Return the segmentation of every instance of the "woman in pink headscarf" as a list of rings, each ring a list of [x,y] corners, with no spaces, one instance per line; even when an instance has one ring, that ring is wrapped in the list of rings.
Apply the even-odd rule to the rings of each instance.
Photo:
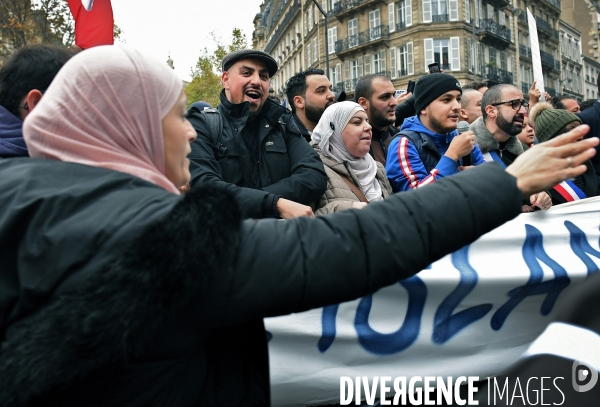
[[[135,51],[124,47],[112,47],[108,46],[78,55],[72,63],[62,69],[44,96],[45,103],[39,105],[24,124],[24,134],[31,156],[106,168],[130,174],[160,186],[174,194],[189,181],[188,161],[184,158],[190,150],[190,142],[195,139],[195,132],[189,122],[184,119],[186,111],[186,98],[181,81],[167,65],[150,59]]]
[[[593,155],[596,138],[566,145],[584,132],[576,129],[523,154],[507,170],[487,164],[410,193],[395,195],[357,211],[350,210],[313,219],[245,221],[232,193],[211,185],[197,187],[181,197],[177,190],[189,180],[187,154],[195,134],[185,117],[185,99],[180,81],[168,66],[125,47],[105,46],[83,51],[64,66],[24,125],[24,136],[34,159],[0,160],[0,406],[214,406],[270,405],[267,337],[262,318],[310,309],[354,299],[411,276],[444,255],[458,249],[521,212],[521,196],[530,195],[582,172],[580,165]]]

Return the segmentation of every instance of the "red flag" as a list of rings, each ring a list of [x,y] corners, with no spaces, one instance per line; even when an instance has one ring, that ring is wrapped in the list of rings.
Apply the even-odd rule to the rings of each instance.
[[[84,49],[100,45],[110,45],[114,44],[113,30],[114,26],[113,12],[110,0],[67,0],[71,12],[75,21],[75,44]]]

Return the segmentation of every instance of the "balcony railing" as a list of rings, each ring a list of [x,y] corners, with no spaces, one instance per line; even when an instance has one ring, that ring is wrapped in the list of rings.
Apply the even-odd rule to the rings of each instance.
[[[510,29],[506,27],[501,25],[490,19],[485,19],[481,21],[480,26],[479,32],[483,34],[489,32],[504,39],[509,42],[510,42],[512,38],[512,34]]]
[[[531,50],[530,48],[520,44],[519,46],[519,50],[520,56],[525,57],[529,59],[532,59],[532,55]]]
[[[513,84],[513,74],[503,69],[493,66],[485,66],[485,77],[490,80],[495,82]]]
[[[546,2],[547,2],[560,10],[561,10],[561,1],[559,0],[546,0]]]
[[[440,14],[436,15],[433,15],[432,18],[432,22],[434,23],[447,22],[448,20],[448,14]]]
[[[396,27],[398,31],[402,30],[406,28],[406,22],[404,21],[400,22],[398,22]]]
[[[332,86],[334,92],[341,92],[345,90],[344,87],[344,82],[339,82]],[[352,89],[354,89],[353,87]]]
[[[354,92],[356,85],[359,79],[360,78],[356,78],[352,79],[347,79],[344,84],[344,88],[346,89],[346,92]]]
[[[537,28],[551,37],[557,40],[559,39],[559,35],[558,31],[551,27],[549,23],[545,20],[541,19],[540,17],[536,17],[536,22]]]
[[[272,52],[279,39],[284,32],[288,29],[291,21],[300,7],[300,2],[297,2],[290,7],[281,23],[278,26],[265,48],[265,52],[270,53]]]
[[[525,82],[521,82],[521,88],[524,95],[527,96],[529,94],[529,90],[531,86],[532,85]]]
[[[408,74],[407,70],[405,69],[402,69],[398,70],[398,76],[400,77],[407,76]]]
[[[339,54],[360,46],[382,39],[389,39],[389,25],[381,25],[348,37],[345,39],[336,41],[335,46],[335,50],[336,54]]]
[[[541,62],[546,65],[553,69],[560,70],[560,65],[559,61],[555,60],[555,58],[550,54],[544,51],[540,51],[541,58]]]
[[[329,15],[337,15],[348,11],[354,8],[363,4],[374,2],[373,0],[340,0],[335,4],[334,8],[330,11]]]
[[[391,72],[389,71],[377,71],[379,72],[375,72],[375,74],[380,75],[387,76],[385,77],[391,78]]]

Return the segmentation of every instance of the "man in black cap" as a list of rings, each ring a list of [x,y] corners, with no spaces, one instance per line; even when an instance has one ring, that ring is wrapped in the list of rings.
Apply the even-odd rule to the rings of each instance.
[[[332,90],[332,85],[322,69],[314,68],[310,68],[306,70],[298,72],[289,79],[286,84],[286,96],[292,110],[293,116],[305,139],[310,143],[313,130],[319,121],[323,113],[327,107],[336,102],[336,96]]]
[[[258,50],[237,50],[225,56],[222,63],[222,81],[224,88],[220,96],[220,103],[216,110],[208,110],[187,114],[197,133],[190,156],[191,186],[209,182],[219,184],[235,193],[246,216],[250,218],[266,218],[271,217],[287,219],[302,216],[314,216],[309,204],[321,197],[325,190],[327,179],[322,163],[314,150],[307,144],[288,110],[268,98],[269,81],[278,69],[276,61],[268,54]]]
[[[393,139],[388,148],[386,171],[393,188],[397,191],[404,191],[421,187],[434,182],[438,179],[458,173],[465,166],[464,157],[469,156],[471,162],[467,165],[477,165],[484,162],[481,153],[475,144],[475,136],[470,130],[459,135],[456,129],[460,116],[462,90],[459,82],[451,75],[444,73],[433,73],[421,77],[415,87],[414,96],[416,116],[405,119],[398,136]]]

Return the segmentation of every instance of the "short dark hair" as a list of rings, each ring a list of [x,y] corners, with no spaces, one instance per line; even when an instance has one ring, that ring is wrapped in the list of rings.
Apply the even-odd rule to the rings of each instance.
[[[8,62],[0,70],[0,104],[14,115],[20,118],[19,107],[20,102],[32,90],[37,89],[41,91],[46,90],[60,69],[74,54],[70,49],[56,45],[40,44],[32,44],[24,47],[15,52]]]
[[[593,106],[597,100],[598,99],[589,99],[579,103],[581,111],[583,111]]]
[[[576,101],[576,99],[568,96],[554,96],[556,97],[552,97],[550,102],[555,109],[567,110],[563,103],[563,101],[567,99],[571,99]]]
[[[476,89],[470,88],[465,89],[463,86],[463,89],[461,103],[461,108],[465,109],[467,106],[469,102],[469,98],[468,93],[477,92],[478,92]]]
[[[482,99],[481,107],[482,111],[483,120],[487,120],[487,114],[485,108],[490,105],[501,102],[502,94],[502,90],[506,88],[516,88],[516,86],[511,84],[499,84],[491,87],[483,94]]]
[[[478,82],[474,81],[466,84],[462,87],[463,91],[467,89],[471,89],[478,90],[484,87],[488,87],[488,83],[486,82]]]
[[[323,75],[325,74],[324,70],[316,68],[311,68],[299,72],[290,77],[286,84],[286,96],[291,108],[292,112],[295,112],[295,105],[292,99],[296,96],[300,96],[305,97],[306,95],[307,86],[306,77],[313,75]]]
[[[380,74],[370,74],[364,76],[357,81],[355,88],[355,92],[354,99],[358,103],[359,98],[363,97],[368,100],[370,100],[374,92],[372,85],[373,80],[377,78],[382,78],[387,80],[391,82],[390,78],[384,75]]]

